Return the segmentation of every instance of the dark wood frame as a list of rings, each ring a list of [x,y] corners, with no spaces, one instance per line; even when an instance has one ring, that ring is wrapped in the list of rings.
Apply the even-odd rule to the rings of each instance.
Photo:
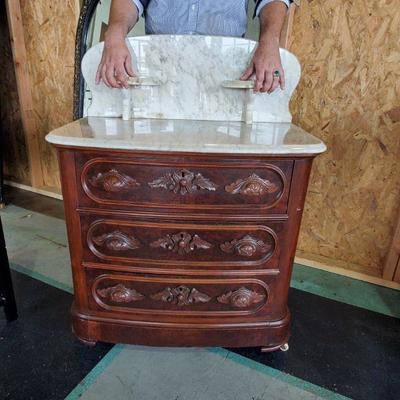
[[[83,117],[84,95],[84,80],[81,71],[81,62],[83,57],[87,50],[87,36],[91,20],[99,0],[84,0],[81,9],[77,27],[75,46],[74,84],[73,103],[73,116],[74,120],[78,119]]]

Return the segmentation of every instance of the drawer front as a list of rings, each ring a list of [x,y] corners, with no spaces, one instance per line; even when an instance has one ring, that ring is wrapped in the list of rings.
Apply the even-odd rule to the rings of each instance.
[[[280,251],[286,225],[282,222],[271,222],[267,224],[223,224],[180,222],[151,222],[143,220],[119,219],[104,218],[96,216],[81,214],[82,238],[84,250],[84,262],[102,262],[120,264],[150,264],[156,267],[170,265],[182,269],[200,268],[207,269],[251,269],[274,268],[278,267]]]
[[[164,162],[159,160],[137,159],[101,158],[81,160],[82,165],[78,167],[81,186],[81,202],[85,207],[95,203],[104,207],[119,208],[166,208],[178,210],[195,209],[208,210],[222,213],[231,212],[256,212],[286,213],[287,204],[293,161],[287,160],[279,160],[268,162],[217,163],[205,162],[179,163],[175,161]]]
[[[272,300],[269,287],[265,282],[257,279],[196,279],[177,277],[169,278],[150,276],[136,276],[131,274],[111,273],[99,273],[92,271],[88,274],[89,296],[89,306],[92,310],[101,311],[108,311],[114,313],[134,314],[138,315],[148,313],[154,320],[154,316],[197,317],[213,316],[217,317],[226,316],[252,316],[267,308]]]

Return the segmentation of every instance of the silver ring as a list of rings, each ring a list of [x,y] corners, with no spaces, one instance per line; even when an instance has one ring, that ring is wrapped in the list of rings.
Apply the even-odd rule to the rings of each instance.
[[[274,79],[276,77],[277,78],[281,77],[279,76],[281,75],[279,70],[275,70],[273,73]]]

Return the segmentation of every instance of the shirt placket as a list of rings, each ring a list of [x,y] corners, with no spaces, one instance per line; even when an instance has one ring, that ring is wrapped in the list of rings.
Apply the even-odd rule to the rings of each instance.
[[[191,0],[190,3],[188,17],[188,26],[189,34],[194,34],[197,32],[198,18],[199,6],[200,0]]]

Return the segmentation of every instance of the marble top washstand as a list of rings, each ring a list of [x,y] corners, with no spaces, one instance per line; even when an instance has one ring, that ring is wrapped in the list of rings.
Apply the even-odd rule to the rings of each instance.
[[[94,84],[95,73],[101,57],[102,44],[90,49],[83,60],[82,72],[93,97],[85,117],[55,130],[46,139],[55,145],[58,153],[74,286],[74,304],[72,308],[73,331],[80,340],[91,346],[98,341],[156,346],[184,346],[261,347],[263,351],[288,350],[290,314],[288,310],[288,292],[294,257],[313,158],[327,149],[321,141],[291,123],[289,100],[300,78],[300,66],[295,56],[282,49],[281,54],[286,77],[286,90],[277,90],[272,94],[253,94],[253,82],[238,80],[251,58],[256,43],[245,39],[199,36],[165,36],[127,38],[138,77],[130,81],[131,88],[123,90]]]

